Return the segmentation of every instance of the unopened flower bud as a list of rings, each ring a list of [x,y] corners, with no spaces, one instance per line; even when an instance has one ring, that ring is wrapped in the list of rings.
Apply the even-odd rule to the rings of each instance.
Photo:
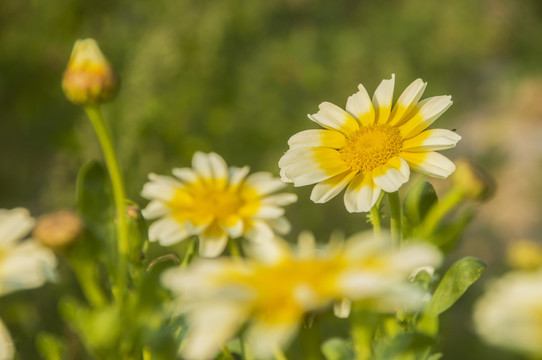
[[[508,250],[507,257],[507,261],[510,266],[517,269],[526,270],[534,270],[542,267],[542,245],[531,240],[522,239],[515,241]]]
[[[76,41],[62,81],[62,88],[67,98],[72,102],[80,106],[94,105],[111,100],[117,91],[118,79],[110,64],[101,51],[97,43],[94,39],[85,39]]]
[[[82,231],[82,223],[75,213],[68,211],[62,211],[44,215],[38,219],[37,224],[33,232],[33,237],[48,247],[55,249],[60,249],[64,248],[75,241],[78,238]]]
[[[493,179],[483,170],[467,159],[461,159],[454,161],[456,169],[452,176],[452,181],[458,186],[462,188],[465,192],[466,196],[472,199],[483,201],[489,199],[494,194],[496,185]]]

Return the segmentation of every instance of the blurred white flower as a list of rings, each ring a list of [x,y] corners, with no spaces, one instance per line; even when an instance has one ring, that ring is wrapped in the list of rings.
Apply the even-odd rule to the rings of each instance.
[[[35,222],[26,209],[17,208],[12,210],[0,209],[0,296],[19,290],[33,288],[41,286],[48,280],[53,279],[55,274],[56,260],[55,256],[52,251],[35,241],[30,239],[19,241],[30,232]]]
[[[378,311],[394,311],[397,306],[419,306],[423,293],[406,280],[413,269],[423,265],[434,266],[440,262],[441,256],[438,250],[426,244],[406,244],[402,249],[394,249],[391,241],[364,235],[356,235],[345,242],[332,244],[319,252],[315,247],[312,235],[301,234],[297,253],[293,253],[287,243],[277,238],[272,241],[251,244],[247,251],[251,258],[245,259],[222,258],[213,260],[198,259],[187,269],[171,269],[164,274],[163,283],[179,297],[180,309],[186,313],[190,328],[182,352],[185,357],[191,359],[211,358],[229,338],[234,336],[243,325],[247,324],[245,338],[248,345],[257,358],[264,358],[272,354],[275,349],[285,347],[295,334],[305,313],[325,308],[345,297],[370,309]]]
[[[272,239],[274,235],[273,230],[283,233],[289,231],[289,224],[283,216],[284,212],[283,206],[293,203],[297,200],[296,195],[288,193],[272,194],[286,186],[278,178],[274,178],[270,173],[260,172],[249,175],[249,167],[238,168],[232,167],[228,168],[224,160],[216,153],[205,154],[197,151],[193,157],[192,168],[177,168],[172,171],[176,178],[149,174],[150,182],[146,183],[141,195],[151,201],[143,211],[143,215],[149,219],[160,218],[149,227],[149,239],[166,246],[182,241],[192,235],[199,236],[199,251],[202,256],[211,257],[218,256],[225,248],[228,238],[237,238],[242,236],[255,241],[264,241]]]
[[[0,360],[12,360],[14,357],[14,349],[13,342],[9,333],[0,318]]]
[[[493,345],[523,353],[534,358],[542,357],[542,271],[534,272],[518,272],[509,273],[490,284],[487,292],[476,303],[474,309],[474,321],[477,332],[484,340]]]

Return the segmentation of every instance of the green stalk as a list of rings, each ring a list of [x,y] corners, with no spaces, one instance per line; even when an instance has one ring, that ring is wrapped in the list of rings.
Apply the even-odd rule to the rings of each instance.
[[[374,235],[378,238],[381,234],[381,224],[380,207],[384,192],[381,192],[379,197],[377,201],[370,211],[370,221],[373,227]]]
[[[422,227],[424,236],[427,238],[431,236],[435,231],[445,216],[449,214],[464,198],[465,194],[462,188],[458,187],[454,187],[448,191],[437,204],[430,209],[425,218]]]
[[[301,330],[299,336],[300,341],[303,352],[303,358],[309,360],[323,360],[323,356],[320,350],[320,345],[322,341],[318,324],[317,319],[312,319],[311,323],[309,322],[309,318],[305,318],[305,324]]]
[[[281,349],[277,347],[274,351],[274,356],[275,360],[287,360],[286,356],[285,355]]]
[[[401,207],[400,200],[398,192],[394,192],[392,193],[388,193],[388,197],[390,209],[390,227],[391,237],[394,244],[399,247],[401,243]]]
[[[228,247],[231,257],[236,258],[241,258],[242,256],[241,250],[238,243],[236,239],[231,239],[231,237],[228,241]]]
[[[117,158],[113,145],[111,135],[105,124],[104,119],[99,106],[86,106],[85,110],[93,126],[102,149],[111,182],[113,193],[117,219],[116,230],[118,244],[117,279],[113,292],[118,300],[122,303],[127,281],[127,268],[128,236],[127,222],[125,210],[125,201],[126,197],[125,192],[124,185]]]

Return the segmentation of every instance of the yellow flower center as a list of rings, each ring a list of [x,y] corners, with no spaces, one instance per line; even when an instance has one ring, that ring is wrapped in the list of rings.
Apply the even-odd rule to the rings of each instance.
[[[204,183],[200,182],[177,190],[174,196],[168,205],[172,210],[172,215],[181,222],[188,220],[197,225],[211,221],[215,219],[228,222],[229,219],[250,216],[257,212],[260,205],[259,197],[255,191],[247,187],[238,188],[231,188],[219,186],[215,183]]]
[[[373,126],[362,127],[356,132],[347,137],[344,147],[339,150],[342,159],[351,170],[363,173],[368,173],[376,168],[385,164],[392,158],[396,156],[400,153],[403,143],[403,139],[398,128],[385,125],[371,125]]]

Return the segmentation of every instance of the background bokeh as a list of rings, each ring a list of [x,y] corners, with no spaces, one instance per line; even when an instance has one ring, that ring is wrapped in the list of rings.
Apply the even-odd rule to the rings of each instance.
[[[74,208],[75,177],[80,166],[89,159],[102,156],[92,130],[82,111],[64,99],[59,83],[75,39],[94,37],[123,79],[117,99],[103,108],[116,138],[130,197],[144,206],[145,202],[138,195],[149,171],[167,175],[172,167],[188,166],[194,150],[214,151],[222,155],[230,165],[250,165],[252,169],[278,173],[277,161],[287,148],[287,139],[295,132],[315,126],[305,116],[316,111],[319,103],[327,100],[342,106],[361,81],[371,93],[382,79],[396,73],[396,95],[418,76],[429,83],[424,97],[451,94],[455,103],[437,123],[438,127],[454,129],[464,137],[455,150],[444,153],[452,158],[468,155],[494,176],[499,188],[493,200],[480,206],[480,214],[453,256],[474,255],[490,264],[485,279],[503,272],[506,246],[521,237],[540,241],[542,192],[541,172],[542,154],[542,4],[539,0],[371,1],[338,0],[330,1],[290,0],[260,1],[225,0],[73,1],[8,0],[0,3],[0,208],[25,206],[35,215],[64,208]],[[484,288],[481,281],[442,319],[444,359],[516,359],[514,355],[486,347],[473,334],[469,307]],[[341,195],[326,205],[314,205],[309,201],[310,187],[295,189],[300,201],[286,211],[294,226],[293,236],[302,229],[311,229],[323,241],[338,227],[348,234],[364,227],[364,215],[345,213]],[[11,310],[0,310],[9,326],[10,319],[25,318],[28,325],[15,334],[17,343],[31,348],[32,333],[45,322],[43,312],[55,305],[53,300],[33,308],[13,306],[13,297],[4,301]],[[32,291],[18,297],[23,303],[32,297]]]

